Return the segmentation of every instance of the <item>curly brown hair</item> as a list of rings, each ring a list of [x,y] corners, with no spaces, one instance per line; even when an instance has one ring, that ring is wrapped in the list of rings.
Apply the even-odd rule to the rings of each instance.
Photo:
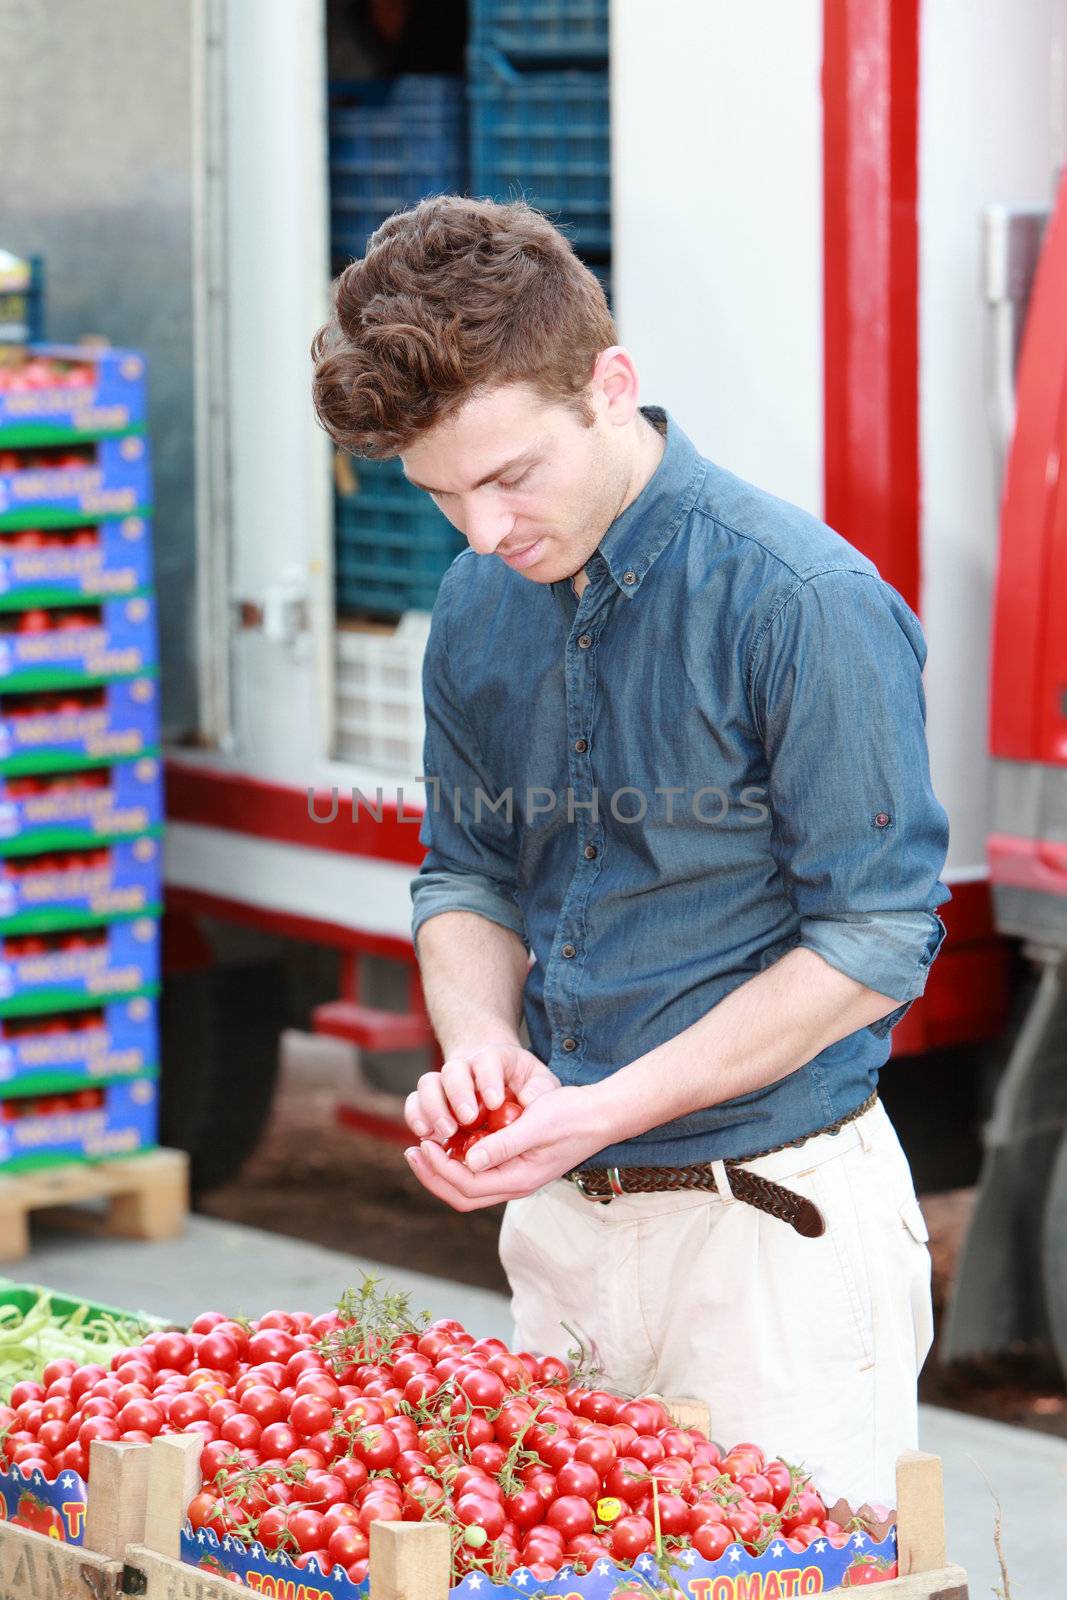
[[[524,202],[505,204],[450,195],[427,200],[386,220],[370,238],[364,258],[351,263],[335,281],[332,319],[317,332],[310,348],[314,359],[313,400],[320,423],[340,448],[362,457],[382,458],[398,454],[415,438],[457,410],[478,390],[520,380],[533,386],[547,398],[570,404],[588,425],[594,420],[585,395],[597,355],[619,341],[600,283],[575,254],[569,242],[544,215]]]

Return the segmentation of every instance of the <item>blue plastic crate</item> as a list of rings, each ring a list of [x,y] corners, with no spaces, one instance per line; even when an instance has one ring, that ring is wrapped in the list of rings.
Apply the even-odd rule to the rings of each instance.
[[[486,45],[514,58],[534,61],[563,60],[588,61],[607,58],[609,0],[470,0],[471,41],[477,45]]]
[[[357,462],[357,493],[337,496],[335,530],[335,576],[337,604],[343,610],[396,616],[408,610],[432,608],[441,577],[466,542],[424,493],[406,482],[399,460]]]
[[[520,71],[497,51],[473,46],[468,54],[470,115],[470,192],[503,201],[523,197],[557,221],[580,252],[607,255],[611,245],[609,87],[607,71]]]
[[[410,75],[395,79],[333,84],[330,91],[329,142],[332,254],[361,257],[369,236],[389,215],[433,194],[463,191],[466,173],[466,101],[462,78]]]
[[[42,257],[30,257],[25,261],[15,262],[5,270],[0,266],[0,343],[22,343],[42,340],[44,336],[44,270]]]

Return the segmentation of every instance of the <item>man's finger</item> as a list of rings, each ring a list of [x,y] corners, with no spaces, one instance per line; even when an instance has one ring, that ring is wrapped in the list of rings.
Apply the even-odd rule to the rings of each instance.
[[[441,1077],[444,1091],[450,1108],[461,1124],[472,1124],[478,1116],[477,1096],[469,1058],[461,1056],[446,1061],[441,1068]]]
[[[451,1109],[446,1100],[440,1072],[425,1073],[419,1080],[416,1089],[422,1119],[435,1138],[448,1139],[456,1130],[456,1124]]]
[[[481,1176],[475,1175],[462,1163],[448,1156],[433,1141],[424,1141],[420,1149],[420,1155],[439,1181],[449,1186],[469,1204],[492,1204],[505,1201],[529,1192],[531,1186],[521,1174],[515,1186],[500,1184],[496,1169]]]
[[[531,1104],[542,1095],[559,1086],[559,1081],[550,1070],[538,1063],[530,1068],[528,1077],[515,1085],[513,1091],[515,1096],[524,1107]]]
[[[465,1211],[505,1202],[515,1197],[515,1191],[498,1191],[495,1184],[490,1188],[474,1183],[458,1164],[450,1161],[436,1145],[427,1140],[421,1147],[410,1147],[405,1153],[414,1172],[423,1186],[454,1209]],[[465,1184],[462,1189],[450,1179],[449,1168],[459,1168]]]
[[[404,1112],[405,1120],[414,1134],[421,1139],[428,1136],[431,1131],[430,1125],[426,1122],[418,1093],[412,1091],[405,1100]]]
[[[500,1049],[492,1048],[478,1053],[472,1058],[471,1066],[477,1088],[484,1106],[490,1110],[498,1108],[503,1102],[505,1095],[505,1075]]]
[[[504,1129],[487,1135],[472,1145],[465,1158],[467,1167],[475,1174],[498,1168],[503,1163],[512,1161],[544,1141],[543,1119],[536,1123],[524,1113]]]

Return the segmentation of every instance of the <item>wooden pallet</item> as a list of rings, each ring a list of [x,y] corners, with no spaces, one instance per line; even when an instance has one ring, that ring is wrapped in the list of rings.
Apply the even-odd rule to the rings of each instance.
[[[34,1210],[74,1207],[88,1201],[106,1199],[109,1203],[103,1216],[75,1211],[63,1220],[108,1235],[155,1241],[176,1237],[183,1231],[189,1207],[189,1157],[183,1152],[159,1149],[123,1159],[97,1163],[74,1163],[0,1177],[0,1261],[21,1260],[29,1251],[29,1216]]]
[[[122,1595],[154,1600],[235,1600],[250,1593],[245,1586],[204,1572],[180,1561],[180,1532],[186,1508],[200,1486],[199,1457],[203,1442],[196,1436],[174,1435],[157,1438],[152,1444],[143,1543],[127,1549]],[[941,1462],[936,1456],[911,1451],[900,1458],[897,1471],[898,1535],[900,1578],[876,1586],[880,1600],[969,1600],[965,1570],[946,1561]],[[446,1527],[429,1522],[372,1523],[371,1528],[370,1564],[372,1600],[449,1600],[450,1548]],[[683,1425],[699,1425],[706,1413],[697,1401],[666,1402]],[[827,1591],[824,1600],[846,1600],[852,1590]],[[299,1576],[288,1571],[284,1574],[299,1586]],[[23,1600],[22,1594],[13,1594],[10,1600]]]
[[[132,1542],[144,1538],[145,1513],[151,1453],[148,1445],[92,1442],[89,1490],[83,1545],[77,1546],[0,1521],[0,1595],[5,1600],[117,1600],[121,1596],[126,1553]]]

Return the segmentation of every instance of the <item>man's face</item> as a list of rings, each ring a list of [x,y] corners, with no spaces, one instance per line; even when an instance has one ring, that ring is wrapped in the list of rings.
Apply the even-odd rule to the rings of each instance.
[[[472,398],[454,415],[419,437],[402,455],[404,470],[411,480],[429,491],[436,503],[479,555],[494,555],[534,582],[549,583],[577,574],[592,554],[620,508],[628,471],[620,455],[616,429],[607,422],[593,394],[596,419],[590,428],[567,406],[546,400],[527,384],[508,384]]]

